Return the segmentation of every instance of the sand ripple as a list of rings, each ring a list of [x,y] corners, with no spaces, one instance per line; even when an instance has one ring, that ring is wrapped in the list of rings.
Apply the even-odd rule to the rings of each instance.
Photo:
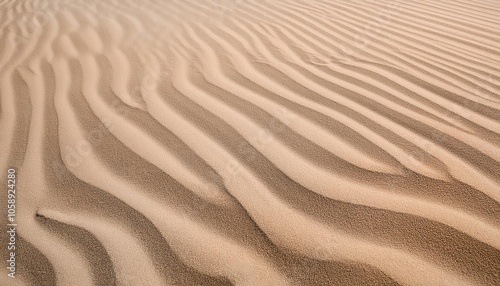
[[[350,1],[306,0],[162,1],[0,0],[0,161],[2,169],[18,167],[19,285],[500,285],[500,4],[494,1]]]

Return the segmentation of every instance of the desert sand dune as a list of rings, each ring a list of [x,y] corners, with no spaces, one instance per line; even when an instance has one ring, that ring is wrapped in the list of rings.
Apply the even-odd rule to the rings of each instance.
[[[0,285],[500,285],[500,3],[490,0],[468,1],[222,0],[129,0],[125,1],[41,0],[0,0],[0,163],[3,174],[15,167],[17,176],[16,239],[17,268],[14,280],[3,267]],[[2,215],[7,218],[7,208],[2,204]],[[7,186],[7,176],[2,175],[2,184]]]

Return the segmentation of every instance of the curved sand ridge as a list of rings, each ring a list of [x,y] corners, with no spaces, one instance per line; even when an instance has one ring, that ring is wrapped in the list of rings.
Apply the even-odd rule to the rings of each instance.
[[[14,285],[488,285],[500,285],[500,5],[492,1],[330,1],[324,0],[242,1],[51,1],[0,1],[0,43],[1,167],[18,169],[18,279],[7,280],[4,267],[1,280]]]

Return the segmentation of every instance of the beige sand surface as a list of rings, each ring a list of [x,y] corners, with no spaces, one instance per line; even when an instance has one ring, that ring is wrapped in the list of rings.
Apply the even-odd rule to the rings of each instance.
[[[9,278],[6,266],[0,269],[0,285],[454,285],[500,285],[500,1],[488,0],[353,0],[0,0],[0,138],[2,261],[7,259],[7,169],[16,168],[16,279]]]

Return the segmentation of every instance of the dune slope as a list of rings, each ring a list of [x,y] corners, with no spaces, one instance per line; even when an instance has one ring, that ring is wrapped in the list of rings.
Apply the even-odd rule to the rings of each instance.
[[[494,1],[318,0],[125,0],[90,1],[76,0],[0,0],[0,164],[4,186],[9,167],[17,170],[17,279],[9,279],[3,267],[0,284],[13,285],[500,285],[500,3]],[[5,205],[1,206],[3,218],[7,216]]]

